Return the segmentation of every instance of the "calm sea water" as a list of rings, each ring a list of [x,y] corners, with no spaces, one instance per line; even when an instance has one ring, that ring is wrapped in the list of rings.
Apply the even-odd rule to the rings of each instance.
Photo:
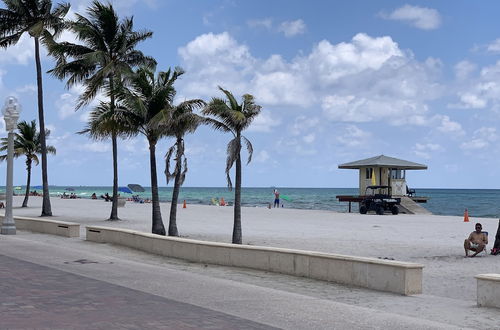
[[[500,189],[416,189],[417,195],[429,197],[429,201],[422,205],[436,215],[463,215],[465,207],[469,210],[469,215],[475,217],[500,217]],[[356,195],[359,190],[355,188],[277,188],[287,200],[282,199],[283,207],[288,208],[331,210],[339,212],[347,212],[347,203],[339,203],[334,196],[341,195]],[[234,202],[234,193],[225,188],[210,188],[182,187],[179,200],[194,204],[210,204],[212,198],[218,198],[222,197],[228,202]],[[264,207],[273,202],[274,196],[272,192],[274,188],[242,188],[242,206]],[[59,195],[65,192],[69,193],[73,192],[82,198],[89,198],[94,192],[99,196],[105,193],[112,193],[112,187],[84,187],[50,186],[51,195]],[[159,192],[161,201],[170,201],[172,194],[172,188],[160,187]],[[151,197],[150,188],[144,187],[147,191],[137,194],[144,198]],[[16,193],[24,193],[24,186],[22,190],[15,190]],[[357,205],[353,204],[353,211],[357,211]],[[68,188],[75,191],[67,191]],[[126,196],[131,194],[121,194]]]

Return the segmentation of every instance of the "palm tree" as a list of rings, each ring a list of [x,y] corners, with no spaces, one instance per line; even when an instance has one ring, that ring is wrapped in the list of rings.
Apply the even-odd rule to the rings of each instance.
[[[41,147],[42,169],[43,199],[41,216],[51,216],[52,214],[49,193],[47,163],[47,148],[46,143],[43,101],[42,71],[40,57],[40,42],[47,44],[52,42],[52,38],[56,37],[62,32],[65,27],[65,23],[64,18],[71,6],[67,3],[60,3],[52,10],[52,0],[1,0],[4,2],[6,9],[0,9],[0,47],[5,48],[17,44],[22,35],[27,32],[34,40],[35,46],[35,57],[37,77],[38,97],[38,107],[40,139]]]
[[[247,138],[242,135],[242,131],[249,127],[254,118],[260,113],[261,107],[254,103],[254,97],[249,94],[243,95],[241,104],[239,104],[231,92],[219,87],[219,88],[225,95],[227,99],[213,98],[206,107],[201,111],[205,115],[216,117],[208,120],[214,129],[232,133],[234,138],[228,143],[227,148],[226,173],[228,186],[231,191],[232,184],[229,172],[235,162],[236,163],[235,184],[234,220],[232,242],[235,244],[242,244],[241,215],[241,157],[240,152],[243,139],[249,153],[247,164],[250,163],[253,152],[253,148],[251,143]]]
[[[185,72],[181,69],[177,68],[173,71],[161,72],[155,77],[155,67],[149,68],[143,67],[138,69],[135,75],[129,77],[130,85],[131,89],[122,89],[119,98],[123,105],[117,109],[121,117],[126,120],[128,128],[128,135],[133,136],[137,134],[141,134],[145,136],[149,144],[150,158],[150,166],[152,197],[152,233],[162,235],[166,234],[162,219],[159,201],[156,159],[156,145],[159,140],[166,135],[166,129],[165,122],[161,122],[155,117],[172,102],[175,92],[173,85],[176,79]]]
[[[34,120],[29,123],[25,121],[20,122],[17,126],[19,133],[15,133],[14,140],[14,157],[17,158],[21,156],[26,156],[27,181],[25,195],[23,202],[22,207],[28,207],[28,202],[30,189],[31,173],[32,163],[39,164],[39,160],[37,154],[42,154],[41,134],[37,133],[36,121]],[[2,138],[0,144],[0,151],[6,151],[8,148],[8,138]],[[56,154],[56,148],[52,146],[46,146],[46,151],[52,154]],[[0,155],[0,161],[6,160],[7,156],[6,154],[4,155]],[[45,130],[45,137],[50,136],[50,130]]]
[[[171,203],[168,234],[170,236],[179,236],[176,221],[176,214],[180,187],[183,183],[188,170],[187,165],[187,159],[184,153],[184,135],[195,131],[199,125],[206,120],[192,111],[204,106],[205,102],[200,99],[195,99],[191,100],[187,100],[175,106],[171,106],[162,112],[163,117],[162,120],[167,126],[168,135],[175,137],[176,141],[169,149],[165,157],[166,163],[165,175],[166,173],[167,183],[174,178],[174,185]],[[171,173],[170,166],[171,159],[175,152],[174,162],[175,166]]]
[[[116,106],[116,97],[118,90],[122,87],[127,76],[133,74],[133,68],[142,65],[151,65],[156,62],[150,57],[144,56],[142,52],[135,49],[137,44],[151,37],[152,31],[133,31],[133,18],[127,18],[120,20],[112,5],[108,3],[104,5],[97,1],[93,1],[91,5],[87,10],[88,18],[78,14],[75,21],[69,23],[69,28],[83,44],[75,44],[67,42],[57,43],[52,43],[49,48],[50,54],[57,58],[57,66],[49,72],[60,79],[67,78],[67,87],[82,83],[85,87],[85,91],[79,98],[77,109],[90,103],[100,91],[105,91],[109,101],[108,109],[111,113],[108,118],[113,119]],[[117,208],[118,184],[117,138],[120,133],[117,129],[113,129],[113,125],[108,125],[107,136],[111,137],[113,157],[113,198],[111,214],[109,220],[119,220]]]

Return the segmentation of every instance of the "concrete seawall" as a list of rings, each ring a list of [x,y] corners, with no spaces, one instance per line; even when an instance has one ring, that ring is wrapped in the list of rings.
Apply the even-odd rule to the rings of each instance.
[[[255,269],[328,281],[355,286],[407,295],[422,293],[422,275],[423,265],[411,263],[315,252],[289,249],[240,245],[192,240],[188,239],[162,236],[130,230],[95,226],[86,226],[86,240],[96,242],[117,244],[160,255],[196,262]]]
[[[71,222],[60,221],[56,220],[35,218],[14,216],[14,219],[17,230],[24,230],[29,231],[49,234],[67,237],[80,237],[80,224]],[[0,221],[3,221],[5,215],[0,215]]]

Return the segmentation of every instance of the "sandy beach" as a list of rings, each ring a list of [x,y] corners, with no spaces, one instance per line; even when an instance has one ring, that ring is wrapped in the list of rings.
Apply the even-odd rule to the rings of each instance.
[[[467,297],[475,298],[475,289],[476,281],[473,276],[482,273],[500,273],[500,257],[482,254],[475,258],[464,258],[463,241],[474,228],[474,222],[481,222],[484,230],[490,232],[490,242],[488,248],[492,246],[499,219],[470,217],[470,222],[463,222],[463,217],[416,215],[390,215],[380,216],[373,214],[364,215],[315,210],[248,208],[243,207],[242,213],[243,243],[252,245],[282,247],[323,252],[399,260],[424,264],[424,293],[456,299]],[[140,231],[151,232],[151,205],[128,202],[124,208],[119,208],[119,217],[123,220],[116,222],[104,221],[109,215],[111,204],[100,200],[51,198],[55,219],[74,222],[84,225],[98,225],[133,229]],[[179,205],[177,222],[180,236],[195,239],[222,242],[231,242],[233,218],[233,207],[227,207],[196,205],[188,205],[186,209]],[[14,215],[25,216],[40,216],[41,197],[30,197],[30,208],[14,208]],[[161,203],[164,224],[167,228],[170,203]],[[21,204],[22,197],[16,196],[14,202],[15,206]],[[84,237],[84,227],[82,227],[82,237]]]

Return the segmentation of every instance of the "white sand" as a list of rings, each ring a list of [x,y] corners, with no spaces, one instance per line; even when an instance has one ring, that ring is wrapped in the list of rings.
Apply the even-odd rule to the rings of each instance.
[[[476,282],[473,276],[482,273],[500,273],[500,257],[482,254],[475,258],[464,258],[463,241],[474,228],[474,223],[480,221],[483,225],[483,230],[490,232],[488,249],[492,247],[498,223],[498,219],[486,218],[471,218],[469,223],[464,223],[462,217],[450,216],[404,215],[364,215],[315,210],[278,209],[256,208],[242,208],[243,244],[282,247],[379,258],[392,258],[396,260],[420,263],[425,264],[423,289],[425,294],[458,299],[475,300]],[[54,215],[54,219],[77,222],[83,225],[99,225],[126,228],[148,232],[151,230],[151,204],[139,204],[128,201],[124,208],[119,208],[119,216],[123,221],[103,221],[109,217],[111,204],[102,200],[68,199],[52,198],[51,202]],[[231,242],[233,219],[233,207],[226,207],[195,205],[188,205],[185,210],[179,205],[177,216],[178,229],[181,236],[197,239],[224,242]],[[29,208],[14,208],[14,215],[25,216],[40,216],[41,197],[30,197]],[[170,204],[161,204],[164,226],[168,228]],[[17,196],[14,202],[15,206],[21,204],[22,197]]]

